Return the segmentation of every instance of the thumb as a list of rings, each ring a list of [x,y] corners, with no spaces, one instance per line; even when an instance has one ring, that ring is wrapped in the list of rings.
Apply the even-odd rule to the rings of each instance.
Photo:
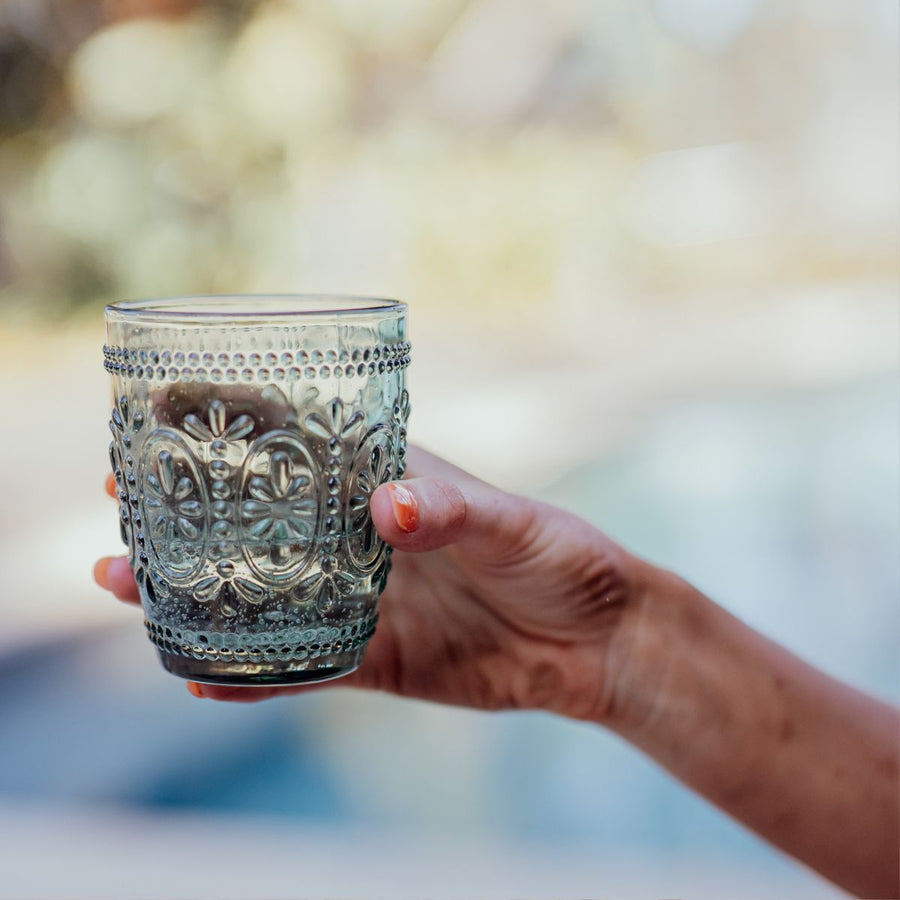
[[[431,551],[452,544],[459,544],[490,558],[499,558],[521,543],[533,520],[535,504],[525,499],[508,494],[481,482],[463,486],[441,478],[422,477],[382,485],[371,497],[371,511],[376,528],[383,539],[399,550],[411,552]]]

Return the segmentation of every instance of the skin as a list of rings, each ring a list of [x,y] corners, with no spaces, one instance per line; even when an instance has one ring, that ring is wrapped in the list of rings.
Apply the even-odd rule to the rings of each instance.
[[[370,506],[377,530],[396,550],[377,630],[359,670],[336,683],[479,709],[540,709],[609,727],[734,818],[847,890],[865,897],[900,897],[900,818],[897,799],[900,720],[897,710],[828,677],[744,625],[684,581],[631,555],[589,524],[562,510],[497,490],[436,457],[411,448],[408,477],[401,486],[385,485],[374,493]],[[282,688],[241,688],[188,684],[194,696],[241,702],[331,688],[326,685]],[[125,559],[102,559],[95,568],[97,581],[127,603],[139,603],[138,593]]]

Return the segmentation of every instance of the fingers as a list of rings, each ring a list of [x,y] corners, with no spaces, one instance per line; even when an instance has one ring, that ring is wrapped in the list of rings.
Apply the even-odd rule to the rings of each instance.
[[[533,504],[489,486],[463,474],[462,484],[444,478],[422,477],[382,485],[372,496],[371,509],[374,523],[381,537],[397,549],[412,552],[430,551],[452,544],[459,544],[477,555],[499,560],[525,539],[533,518]]]
[[[129,565],[125,557],[104,557],[96,562],[93,572],[94,578],[99,586],[112,592],[116,597],[124,602],[135,604],[140,604],[140,595]]]
[[[264,687],[247,687],[204,684],[188,681],[187,690],[196,698],[243,703],[255,702],[271,698],[279,694],[296,693],[296,689],[292,688]]]
[[[188,691],[195,697],[202,699],[211,699],[219,701],[242,703],[250,703],[301,692],[317,689],[313,686],[295,687],[276,687],[228,686],[224,685],[204,684],[188,681],[187,686]]]
[[[333,688],[360,687],[368,686],[363,676],[357,671],[338,679],[296,686],[280,686],[262,687],[203,684],[188,681],[187,686],[188,691],[197,698],[240,703],[250,703],[290,695],[300,694]]]
[[[125,557],[103,557],[95,563],[93,570],[93,578],[99,586],[112,592],[120,601],[140,605],[140,599],[139,592],[129,565]],[[118,498],[118,487],[114,474],[108,474],[105,481],[105,491],[112,498]]]
[[[376,528],[384,539],[396,548],[416,552],[432,550],[454,542],[459,538],[466,521],[468,504],[461,490],[454,483],[434,478],[419,478],[385,485],[375,492],[371,501],[371,511]]]

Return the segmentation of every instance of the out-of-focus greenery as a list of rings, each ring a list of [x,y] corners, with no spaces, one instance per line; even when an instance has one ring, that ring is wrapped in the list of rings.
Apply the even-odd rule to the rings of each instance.
[[[596,304],[675,302],[688,295],[717,303],[770,285],[897,274],[897,38],[895,2],[810,0],[534,0],[333,0],[216,0],[3,0],[0,8],[0,301],[7,319],[52,316],[115,297],[223,291],[332,290],[400,295],[425,304],[540,319],[549,304],[566,313]]]

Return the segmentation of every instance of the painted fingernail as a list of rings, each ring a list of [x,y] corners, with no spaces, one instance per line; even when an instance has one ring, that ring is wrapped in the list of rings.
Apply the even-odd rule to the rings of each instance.
[[[395,521],[402,532],[411,533],[417,530],[419,522],[418,504],[414,495],[403,485],[396,483],[388,484]]]
[[[111,497],[115,498],[118,493],[118,489],[115,477],[111,472],[106,478],[105,485],[105,492]]]
[[[195,697],[199,698],[203,698],[206,696],[201,685],[188,681],[187,684],[187,688],[190,693]]]
[[[95,563],[93,570],[93,576],[96,583],[101,587],[105,589],[109,589],[108,572],[111,561],[112,562],[111,558],[106,557],[99,560]]]

